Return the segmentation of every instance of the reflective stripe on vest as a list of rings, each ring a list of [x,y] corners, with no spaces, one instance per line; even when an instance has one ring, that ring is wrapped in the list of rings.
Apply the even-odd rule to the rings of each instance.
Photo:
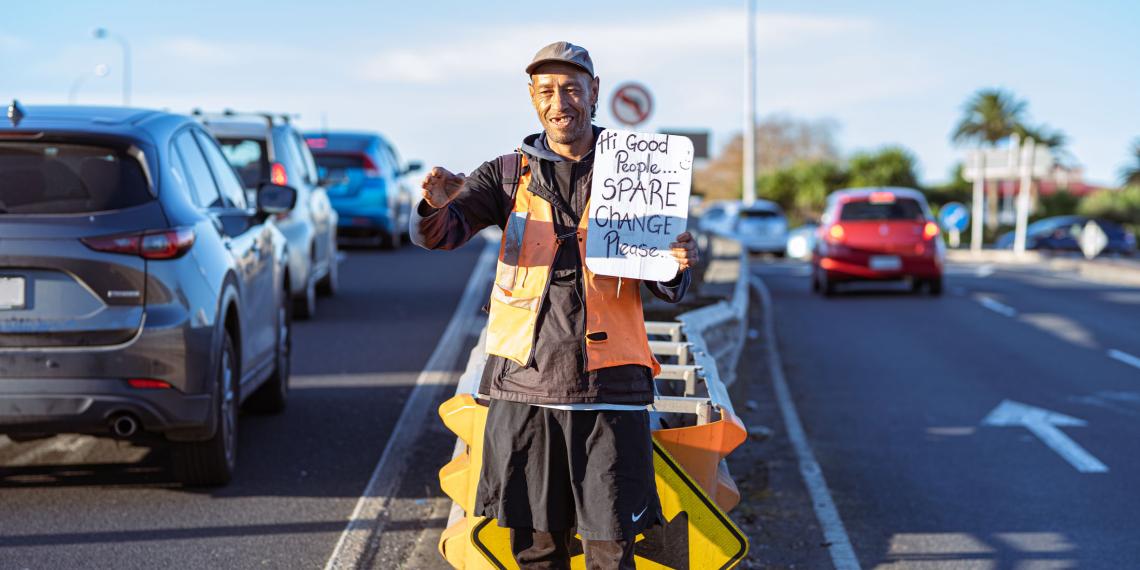
[[[501,242],[495,282],[492,288],[485,352],[507,358],[522,366],[530,362],[534,348],[537,318],[549,286],[552,265],[560,243],[555,231],[551,204],[529,191],[530,172],[523,167],[511,214]],[[650,349],[646,332],[638,279],[625,279],[618,296],[618,278],[596,275],[585,266],[589,203],[575,233],[570,234],[563,239],[577,239],[582,268],[582,281],[585,294],[586,335],[585,344],[588,371],[635,363],[650,368],[655,377],[661,370]]]

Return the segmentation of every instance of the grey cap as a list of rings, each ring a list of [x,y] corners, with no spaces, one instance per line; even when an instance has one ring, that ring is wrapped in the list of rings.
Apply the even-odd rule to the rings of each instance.
[[[533,75],[536,68],[545,63],[560,62],[569,64],[578,67],[588,73],[593,78],[595,74],[592,61],[586,49],[568,42],[563,41],[549,44],[538,51],[530,64],[526,68],[527,75]]]

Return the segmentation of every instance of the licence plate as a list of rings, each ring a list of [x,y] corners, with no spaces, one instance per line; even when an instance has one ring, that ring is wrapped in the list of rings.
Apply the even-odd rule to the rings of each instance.
[[[11,309],[22,309],[25,305],[25,281],[24,277],[0,277],[0,310]]]
[[[870,269],[880,271],[893,271],[901,269],[901,259],[897,256],[871,256],[869,263]]]

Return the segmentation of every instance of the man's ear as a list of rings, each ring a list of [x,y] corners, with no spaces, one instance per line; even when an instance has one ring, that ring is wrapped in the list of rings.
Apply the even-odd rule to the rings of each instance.
[[[535,86],[533,80],[533,78],[528,84],[528,89],[529,95],[532,100],[534,99],[535,90]]]
[[[591,104],[592,106],[597,104],[599,96],[599,88],[600,84],[599,77],[595,76],[591,82],[592,99]]]

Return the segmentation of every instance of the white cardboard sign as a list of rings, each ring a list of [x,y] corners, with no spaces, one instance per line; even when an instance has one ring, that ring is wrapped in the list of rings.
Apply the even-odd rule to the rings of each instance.
[[[688,137],[607,129],[598,138],[595,147],[586,250],[586,265],[595,274],[666,282],[676,276],[678,266],[670,252],[670,245],[686,228],[692,177],[693,146]]]

